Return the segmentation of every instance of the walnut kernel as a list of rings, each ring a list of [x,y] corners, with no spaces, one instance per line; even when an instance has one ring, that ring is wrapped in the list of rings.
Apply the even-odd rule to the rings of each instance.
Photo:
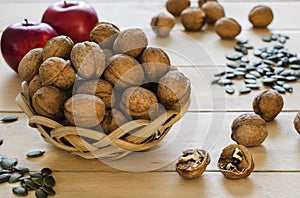
[[[266,28],[273,20],[273,13],[271,8],[267,6],[263,5],[258,5],[251,9],[251,10],[248,16],[249,21],[250,21],[253,26],[253,27],[258,28]]]
[[[196,7],[189,7],[182,11],[181,16],[181,21],[186,31],[199,31],[204,27],[205,23],[205,15],[204,11],[200,8]]]

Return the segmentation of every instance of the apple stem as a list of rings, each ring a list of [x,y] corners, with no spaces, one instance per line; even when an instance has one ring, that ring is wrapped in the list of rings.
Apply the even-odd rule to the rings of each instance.
[[[66,0],[65,2],[64,0],[64,5],[67,6]]]
[[[28,25],[28,21],[29,20],[25,19],[24,18],[26,25]]]

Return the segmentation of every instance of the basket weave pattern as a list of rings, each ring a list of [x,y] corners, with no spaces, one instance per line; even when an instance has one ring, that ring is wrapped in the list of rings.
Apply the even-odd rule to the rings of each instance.
[[[112,159],[112,160],[121,158],[134,151],[145,151],[155,146],[167,135],[171,128],[186,112],[191,101],[184,105],[180,112],[169,110],[152,121],[143,119],[129,121],[107,135],[105,133],[89,129],[72,126],[65,126],[53,120],[42,116],[36,115],[30,104],[30,102],[27,83],[23,82],[22,85],[22,92],[16,97],[16,101],[25,114],[29,117],[29,125],[32,127],[36,127],[45,141],[50,143],[57,147],[66,151],[72,154],[77,155],[86,159],[102,158],[103,159]]]

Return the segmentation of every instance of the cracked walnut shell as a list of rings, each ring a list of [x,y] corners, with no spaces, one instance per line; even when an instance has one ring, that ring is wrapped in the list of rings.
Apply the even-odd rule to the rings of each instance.
[[[74,45],[74,43],[70,37],[62,35],[58,36],[57,36],[50,39],[45,45],[42,52],[43,61],[44,61],[51,57],[59,57],[65,59],[69,59],[71,51]]]
[[[244,146],[243,145],[231,144],[223,149],[218,161],[218,167],[222,174],[226,177],[230,179],[239,179],[248,177],[252,172],[253,170],[255,165],[251,154],[249,150]]]
[[[131,28],[121,31],[117,38],[115,40],[113,47],[114,52],[119,53],[124,53],[130,56],[135,57],[136,57],[147,47],[148,43],[147,37],[145,33],[139,28]]]
[[[126,88],[130,86],[136,86],[141,84],[144,80],[144,72],[142,67],[139,62],[132,57],[125,54],[116,54],[110,59],[109,64],[104,72],[104,76],[106,80],[110,82],[114,87],[124,89],[122,88]]]
[[[159,80],[159,83],[157,93],[159,100],[167,109],[171,109],[179,111],[188,101],[190,96],[191,90],[191,83],[189,79],[181,72],[177,70],[173,70],[168,72]]]
[[[201,8],[195,7],[190,7],[183,10],[183,12],[181,14],[181,21],[186,31],[199,31],[204,27],[205,23],[205,13]]]
[[[166,3],[166,8],[168,12],[175,16],[180,16],[183,10],[189,7],[191,3],[190,0],[168,0]]]
[[[176,172],[182,177],[186,179],[194,179],[199,177],[205,171],[207,166],[210,162],[211,160],[210,156],[206,151],[198,149],[190,149],[182,152],[183,153],[176,164]]]
[[[76,76],[74,69],[71,67],[71,63],[69,60],[65,60],[61,58],[57,57],[51,57],[42,63],[39,69],[39,74],[42,81],[42,85],[45,86],[53,85],[57,87],[65,90],[70,88],[73,84],[75,80]]]
[[[38,75],[39,68],[42,62],[42,53],[43,49],[41,48],[34,48],[25,54],[25,55],[21,60],[18,66],[18,73],[22,81],[30,82],[37,73]]]
[[[260,116],[253,113],[246,113],[237,117],[233,122],[231,128],[232,131],[231,138],[239,144],[243,145],[247,147],[257,146],[263,143],[264,141],[267,137],[269,132],[266,123]]]
[[[175,25],[175,19],[172,15],[162,12],[152,18],[150,24],[153,31],[158,37],[165,37],[169,36],[169,34],[172,29]]]
[[[85,79],[98,78],[101,76],[106,66],[105,55],[103,51],[98,44],[97,44],[93,42],[86,41],[79,43],[75,44],[71,52],[71,61],[76,71],[79,76]]]
[[[46,86],[42,87],[36,91],[32,98],[32,105],[35,111],[38,115],[44,116],[58,121],[64,118],[63,108],[64,104],[67,99],[67,97],[65,93],[59,89],[55,87],[51,86]]]
[[[294,119],[294,127],[299,134],[300,134],[300,112],[298,113],[297,114]]]
[[[277,91],[273,90],[265,90],[255,97],[252,104],[254,112],[259,115],[266,121],[271,121],[276,118],[279,113],[280,113],[282,109],[284,104],[283,97]]]
[[[267,6],[263,5],[258,5],[251,9],[251,10],[248,16],[249,21],[250,21],[253,26],[253,27],[258,28],[266,28],[273,20],[273,13],[271,8]]]
[[[119,28],[113,24],[108,22],[101,22],[97,24],[96,24],[90,33],[90,40],[99,44],[101,48],[105,48],[112,49],[113,44],[116,38],[120,32]]]
[[[64,112],[67,119],[67,120],[73,124],[78,127],[90,128],[99,125],[102,121],[104,117],[105,113],[105,105],[103,101],[99,98],[93,95],[85,94],[78,94],[74,95],[65,102],[64,107],[65,107]]]
[[[215,24],[215,30],[217,34],[218,34],[221,39],[226,39],[230,40],[234,39],[237,35],[239,35],[241,31],[241,27],[240,25],[235,19],[227,17],[223,17],[219,19],[218,19]]]
[[[221,18],[225,16],[225,12],[223,6],[217,2],[213,1],[209,1],[205,3],[204,3],[201,8],[205,13],[206,16],[205,19],[208,24],[215,24],[216,21]]]
[[[119,105],[122,111],[128,115],[129,115],[134,119],[151,119],[158,110],[159,106],[158,101],[154,93],[144,88],[140,87],[131,87],[127,89],[126,89],[123,94],[121,98],[120,105]]]
[[[144,71],[146,77],[149,82],[158,82],[161,77],[170,70],[170,60],[168,56],[162,49],[153,47],[147,47],[142,53],[140,57],[140,61]]]

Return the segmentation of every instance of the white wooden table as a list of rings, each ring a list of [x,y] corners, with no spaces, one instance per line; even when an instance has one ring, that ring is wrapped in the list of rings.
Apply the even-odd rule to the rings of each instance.
[[[179,21],[169,38],[161,39],[157,38],[150,29],[149,23],[152,17],[164,9],[165,1],[122,0],[91,0],[89,1],[96,10],[100,20],[112,22],[122,29],[130,27],[139,27],[146,31],[151,46],[161,47],[167,51],[171,58],[172,64],[176,66],[191,79],[193,88],[192,97],[192,104],[188,112],[181,121],[173,127],[171,131],[159,145],[152,150],[144,153],[133,153],[123,159],[114,162],[83,159],[56,148],[52,145],[43,141],[37,130],[28,126],[28,119],[19,108],[14,99],[20,90],[20,79],[6,64],[0,56],[0,118],[10,115],[19,115],[19,121],[12,123],[0,124],[0,137],[4,137],[4,143],[0,148],[0,153],[18,159],[20,165],[26,166],[35,172],[46,166],[54,170],[56,197],[212,197],[300,197],[300,136],[293,127],[293,120],[296,114],[300,109],[300,83],[294,83],[294,93],[283,95],[285,104],[283,110],[275,120],[267,124],[271,134],[261,146],[250,148],[255,162],[254,172],[247,179],[235,180],[226,179],[217,169],[217,161],[222,149],[233,142],[230,137],[231,131],[230,127],[234,118],[243,113],[252,111],[252,99],[261,91],[254,91],[246,95],[235,94],[231,95],[226,94],[223,87],[209,85],[214,73],[225,69],[226,60],[224,56],[227,53],[234,53],[233,47],[236,41],[224,41],[219,39],[211,26],[202,31],[194,33],[186,33]],[[267,35],[271,32],[289,35],[291,39],[285,45],[290,51],[300,54],[299,42],[300,38],[300,1],[269,1],[261,2],[235,0],[230,1],[220,1],[225,9],[226,15],[238,20],[242,26],[242,32],[237,39],[248,39],[253,46],[267,45],[261,41],[261,35]],[[43,12],[53,1],[42,2],[37,0],[11,1],[0,0],[0,34],[8,25],[21,21],[25,18],[35,21],[39,21]],[[175,171],[175,163],[182,150],[195,147],[205,149],[210,153],[212,160],[206,171],[200,178],[193,180],[185,180],[179,177]],[[247,17],[248,13],[253,6],[259,4],[269,5],[273,9],[275,18],[269,29],[259,30],[252,29]],[[10,189],[17,184],[2,183],[0,187],[0,197],[14,197]],[[24,155],[33,150],[46,150],[45,156],[35,159],[29,159]],[[242,87],[242,81],[235,82],[235,88]],[[35,197],[31,191],[28,197]],[[196,0],[191,3],[196,6]]]

